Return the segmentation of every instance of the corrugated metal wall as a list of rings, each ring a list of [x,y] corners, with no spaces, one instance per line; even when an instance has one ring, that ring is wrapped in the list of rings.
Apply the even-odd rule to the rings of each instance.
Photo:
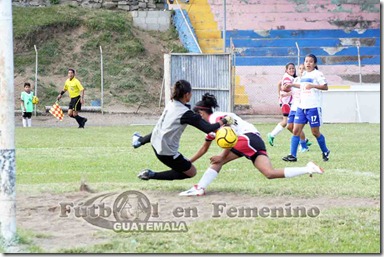
[[[174,85],[176,81],[183,79],[188,81],[191,83],[193,91],[192,90],[193,95],[190,102],[192,109],[196,102],[199,101],[204,93],[208,92],[216,96],[219,106],[218,111],[232,111],[233,105],[233,96],[231,72],[231,54],[170,54],[170,88]]]

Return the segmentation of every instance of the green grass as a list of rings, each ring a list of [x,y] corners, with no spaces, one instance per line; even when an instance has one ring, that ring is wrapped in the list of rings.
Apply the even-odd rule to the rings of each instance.
[[[35,54],[34,45],[37,45],[39,62],[38,69],[40,106],[49,105],[54,101],[55,97],[50,94],[49,87],[52,75],[62,76],[64,82],[67,75],[67,69],[71,67],[76,69],[78,77],[86,89],[100,88],[100,45],[103,50],[104,82],[105,95],[121,103],[128,105],[136,105],[139,98],[145,104],[150,105],[158,99],[158,89],[161,85],[163,70],[163,52],[186,52],[179,40],[174,27],[163,33],[145,32],[133,27],[131,14],[125,11],[93,9],[69,6],[54,5],[49,7],[31,8],[13,7],[13,23],[15,47],[14,56],[15,73],[25,77],[25,73],[35,71]],[[160,50],[150,50],[146,49],[145,43],[158,46]],[[95,90],[94,96],[92,91],[87,91],[90,98],[99,97],[99,92]],[[61,88],[62,84],[56,86]]]
[[[178,233],[176,238],[175,233],[133,233],[111,234],[112,239],[110,243],[100,244],[86,248],[61,249],[61,253],[85,253],[89,252],[100,253],[117,253],[121,252],[132,253],[165,253],[169,252],[186,253],[378,253],[380,249],[380,209],[358,208],[354,209],[348,208],[335,208],[324,211],[321,217],[314,219],[287,219],[260,218],[248,219],[245,223],[244,219],[217,219],[190,224],[188,233]]]
[[[95,252],[127,252],[148,253],[185,252],[268,253],[294,252],[313,253],[378,253],[380,249],[380,209],[372,207],[361,208],[353,207],[334,207],[320,211],[321,215],[316,218],[290,219],[257,218],[248,220],[240,219],[214,219],[190,223],[188,233],[116,233],[110,232],[111,237],[110,242],[85,248],[67,248],[59,251],[68,253]],[[203,173],[199,172],[195,178],[179,181],[140,181],[136,176],[141,169],[148,168],[160,171],[167,168],[156,159],[151,147],[147,145],[137,149],[132,149],[130,135],[137,130],[144,134],[151,131],[152,126],[124,126],[104,127],[88,127],[84,130],[80,130],[75,127],[45,128],[33,127],[29,129],[16,128],[16,165],[18,190],[35,194],[42,192],[51,192],[56,193],[77,191],[81,180],[86,180],[92,188],[98,191],[122,190],[127,189],[168,191],[176,195],[197,182]],[[230,192],[261,197],[274,197],[278,198],[291,197],[310,199],[319,197],[338,198],[363,198],[380,199],[380,124],[325,124],[321,130],[325,136],[331,153],[329,162],[323,162],[319,148],[307,127],[305,131],[313,144],[309,153],[299,153],[297,163],[286,163],[280,159],[289,153],[289,144],[290,134],[286,130],[275,138],[275,147],[267,146],[268,153],[275,168],[303,166],[311,159],[325,168],[325,175],[312,177],[304,176],[288,179],[267,180],[246,158],[239,159],[224,166],[221,173],[207,190],[214,192]],[[180,151],[187,157],[191,157],[204,141],[204,133],[188,127],[183,135]],[[199,171],[204,171],[209,165],[209,157],[220,152],[219,148],[214,144],[207,154],[195,163]],[[256,124],[264,137],[276,124]]]

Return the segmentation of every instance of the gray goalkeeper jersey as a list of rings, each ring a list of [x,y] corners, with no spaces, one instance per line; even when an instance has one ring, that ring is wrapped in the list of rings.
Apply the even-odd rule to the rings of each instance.
[[[221,125],[218,123],[211,124],[201,118],[199,114],[192,112],[188,106],[176,100],[171,100],[167,105],[150,136],[150,142],[155,149],[158,155],[174,156],[175,159],[179,154],[178,150],[181,136],[187,125],[191,125],[204,132],[207,133],[217,130]]]
[[[181,124],[181,117],[188,111],[190,111],[188,107],[178,101],[173,100],[168,103],[166,107],[152,132],[151,143],[154,148],[159,155],[167,155],[174,156],[178,155],[179,144],[181,136],[187,125],[188,124]]]

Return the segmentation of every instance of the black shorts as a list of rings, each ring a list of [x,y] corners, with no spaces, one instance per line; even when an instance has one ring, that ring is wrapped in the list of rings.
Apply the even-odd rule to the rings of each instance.
[[[25,118],[29,118],[29,120],[32,116],[32,112],[23,112],[23,113],[22,117]]]
[[[235,153],[237,156],[241,157],[243,156],[253,161],[251,162],[254,162],[259,155],[263,155],[268,156],[267,153],[264,141],[262,139],[259,134],[255,133],[246,133],[246,134],[238,136],[238,141],[235,146],[231,149],[231,152]]]
[[[78,96],[73,98],[72,97],[70,102],[69,105],[69,109],[72,109],[74,111],[79,111],[81,110],[81,106],[80,95]]]
[[[173,170],[179,172],[184,172],[188,170],[192,167],[192,163],[188,160],[184,158],[184,157],[180,152],[179,154],[175,159],[174,156],[161,155],[157,154],[156,150],[153,148],[156,155],[159,160],[164,164],[169,167]]]

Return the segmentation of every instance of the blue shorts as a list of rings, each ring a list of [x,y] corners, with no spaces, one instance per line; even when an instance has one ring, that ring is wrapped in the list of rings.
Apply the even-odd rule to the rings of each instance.
[[[296,114],[296,111],[292,111],[292,109],[289,113],[288,118],[287,124],[288,122],[288,124],[293,123],[294,123],[294,119]]]
[[[311,128],[312,127],[320,127],[322,124],[322,116],[321,109],[319,106],[318,108],[314,108],[306,109],[297,108],[296,114],[295,116],[294,123],[301,124],[305,124],[308,122]]]

